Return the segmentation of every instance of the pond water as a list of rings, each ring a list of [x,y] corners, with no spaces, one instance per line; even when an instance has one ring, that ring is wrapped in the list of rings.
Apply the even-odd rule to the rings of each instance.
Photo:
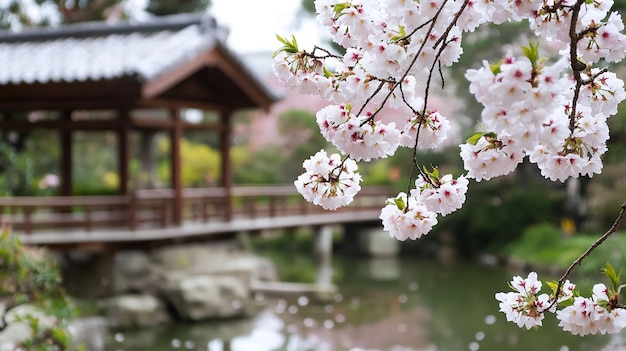
[[[464,350],[511,351],[624,351],[622,336],[600,336],[582,337],[569,335],[561,331],[552,315],[547,317],[542,328],[535,330],[523,330],[504,319],[493,296],[496,292],[505,290],[512,274],[500,268],[462,263],[443,265],[433,261],[401,259],[334,258],[335,281],[340,290],[327,301],[318,301],[302,296],[278,299],[270,299],[259,294],[256,299],[268,301],[268,307],[256,317],[242,320],[193,324],[179,324],[166,327],[133,331],[113,332],[106,351],[155,351],[178,350],[211,351],[458,351]]]

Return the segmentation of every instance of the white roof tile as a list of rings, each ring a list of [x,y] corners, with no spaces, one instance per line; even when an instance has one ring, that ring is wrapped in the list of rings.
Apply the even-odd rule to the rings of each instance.
[[[34,34],[27,35],[13,34],[3,36],[0,32],[0,84],[25,84],[55,82],[69,82],[91,80],[97,81],[118,78],[125,76],[134,76],[143,81],[148,81],[189,60],[214,46],[217,40],[214,31],[195,19],[186,25],[179,23],[175,26],[153,26],[148,29],[136,25],[139,30],[133,31],[133,26],[126,25],[125,30],[116,30],[102,24],[78,27],[75,31],[52,29],[48,31],[40,30]]]

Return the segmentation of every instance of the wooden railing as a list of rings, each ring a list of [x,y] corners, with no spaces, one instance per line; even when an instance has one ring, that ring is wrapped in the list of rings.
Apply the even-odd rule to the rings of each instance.
[[[14,230],[27,233],[44,229],[61,228],[65,229],[76,228],[89,231],[95,228],[120,228],[131,229],[163,227],[172,226],[174,190],[170,189],[147,189],[136,191],[130,195],[52,197],[0,197],[0,223],[11,226]],[[315,214],[324,213],[323,209],[307,202],[297,193],[292,184],[283,186],[240,186],[231,189],[230,201],[227,188],[189,188],[183,190],[182,212],[184,221],[204,222],[215,221],[228,221],[239,218],[255,218]],[[355,211],[379,209],[392,194],[388,187],[364,187],[350,206],[338,211]]]

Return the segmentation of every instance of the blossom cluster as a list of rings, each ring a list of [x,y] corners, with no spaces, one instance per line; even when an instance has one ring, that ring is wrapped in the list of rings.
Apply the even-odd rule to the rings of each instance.
[[[440,178],[436,171],[429,174],[420,175],[415,183],[415,189],[411,190],[410,195],[401,192],[396,198],[388,198],[386,206],[382,209],[380,217],[384,230],[389,232],[390,236],[402,241],[409,239],[417,239],[428,233],[437,222],[437,214],[444,216],[460,208],[465,201],[465,197],[468,187],[468,180],[462,176],[455,179],[449,173]]]
[[[469,179],[486,180],[513,172],[525,157],[536,164],[547,179],[563,181],[570,177],[591,176],[601,172],[608,134],[607,119],[617,112],[617,106],[626,96],[623,82],[614,73],[593,66],[601,62],[618,62],[626,57],[626,39],[621,15],[610,11],[614,0],[516,1],[434,0],[418,1],[390,0],[315,0],[317,19],[327,29],[334,41],[345,49],[342,55],[316,46],[312,51],[300,50],[295,38],[277,38],[285,45],[274,53],[274,73],[286,87],[325,98],[330,104],[318,112],[316,118],[322,135],[343,154],[331,156],[333,166],[311,171],[311,165],[328,156],[319,154],[305,162],[306,173],[298,178],[296,186],[306,199],[329,209],[350,204],[360,178],[354,171],[353,161],[368,161],[393,155],[399,147],[418,149],[437,148],[448,136],[451,120],[429,105],[428,99],[434,75],[440,70],[457,62],[463,51],[461,44],[463,33],[473,31],[481,24],[526,20],[533,32],[559,50],[560,59],[552,60],[540,57],[538,45],[531,44],[520,58],[508,53],[500,61],[466,72],[471,92],[484,107],[481,117],[484,130],[471,137],[459,148],[467,174],[455,178],[422,169],[415,155],[412,161],[416,177],[409,180],[408,190],[388,200],[380,214],[384,228],[395,238],[402,240],[419,238],[430,231],[438,215],[445,216],[463,206]],[[401,123],[385,121],[383,107],[396,109],[406,116]]]
[[[359,173],[355,173],[357,166],[355,161],[350,159],[346,159],[342,161],[340,155],[336,154],[327,155],[326,151],[322,150],[304,162],[305,173],[299,176],[294,183],[299,193],[301,193],[306,200],[323,207],[324,209],[333,210],[339,207],[348,205],[352,200],[354,196],[360,189],[360,185],[361,177]]]
[[[461,146],[461,153],[468,176],[478,181],[511,173],[527,154],[531,162],[536,163],[544,176],[552,180],[564,181],[568,178],[583,175],[591,177],[601,172],[602,166],[601,157],[607,149],[605,144],[609,138],[608,118],[617,112],[617,104],[626,97],[623,83],[614,73],[588,69],[583,77],[588,82],[580,92],[575,116],[571,116],[571,103],[577,81],[566,73],[568,66],[565,58],[551,65],[544,65],[529,54],[530,58],[525,56],[517,59],[509,55],[504,57],[499,64],[493,65],[486,63],[480,69],[468,71],[466,76],[471,81],[470,90],[484,106],[482,113],[482,125],[488,131],[479,134]]]
[[[541,325],[546,313],[556,313],[556,317],[559,321],[559,326],[575,335],[602,334],[617,334],[626,326],[626,312],[618,303],[617,298],[619,294],[600,283],[593,286],[591,298],[577,295],[574,284],[567,279],[559,289],[557,284],[553,284],[553,294],[541,293],[542,283],[537,280],[537,273],[531,271],[525,279],[519,276],[514,276],[509,286],[515,291],[506,293],[500,292],[495,294],[495,298],[500,301],[499,306],[501,312],[505,313],[507,321],[514,322],[520,327],[530,329]],[[566,306],[558,311],[560,306]],[[558,292],[558,297],[554,295]]]

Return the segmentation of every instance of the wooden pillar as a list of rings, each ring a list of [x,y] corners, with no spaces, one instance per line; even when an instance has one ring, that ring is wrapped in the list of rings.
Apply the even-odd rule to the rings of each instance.
[[[141,187],[150,188],[154,188],[156,183],[155,178],[155,174],[153,155],[153,145],[155,132],[151,130],[141,131],[140,134],[140,152],[139,150],[140,158],[141,171],[140,184]]]
[[[2,142],[7,143],[9,143],[9,139],[10,130],[7,130],[0,127],[0,131],[2,134]],[[13,115],[11,113],[7,112],[1,112],[0,114],[0,118],[2,122],[7,121],[9,121],[13,119]]]
[[[220,142],[221,164],[221,179],[222,185],[225,189],[224,209],[225,219],[228,221],[232,220],[233,214],[232,187],[233,186],[232,165],[230,155],[232,134],[231,121],[232,111],[227,110],[221,112],[220,121],[221,126],[220,133]]]
[[[120,127],[117,131],[118,145],[118,158],[119,186],[118,193],[124,195],[129,195],[129,182],[130,174],[129,170],[130,152],[130,140],[131,118],[129,109],[123,108],[118,110],[118,118],[120,121]]]
[[[73,193],[72,185],[73,181],[72,173],[73,169],[72,163],[73,143],[72,139],[73,137],[72,129],[68,128],[61,128],[60,131],[61,157],[60,164],[60,195],[65,196],[71,196]],[[65,110],[61,112],[61,118],[66,126],[72,123],[72,110]]]
[[[179,225],[182,224],[182,208],[183,204],[182,199],[182,177],[181,154],[180,143],[183,136],[183,126],[181,118],[181,109],[171,108],[170,113],[173,124],[170,134],[171,152],[171,186],[174,192],[172,207],[173,207],[173,213],[172,220],[175,225]]]

